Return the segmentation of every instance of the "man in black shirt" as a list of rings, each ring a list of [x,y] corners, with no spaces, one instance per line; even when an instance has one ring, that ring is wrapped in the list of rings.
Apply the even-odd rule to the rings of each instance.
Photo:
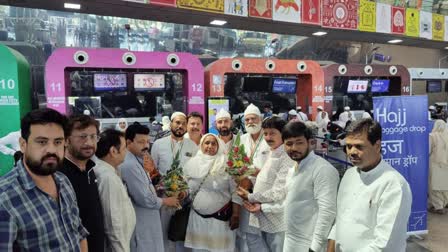
[[[103,214],[95,174],[93,168],[96,164],[90,159],[95,153],[97,146],[99,131],[99,123],[91,117],[86,115],[71,116],[66,130],[67,138],[65,156],[61,172],[65,174],[69,179],[75,191],[81,219],[84,227],[88,230],[89,234],[87,238],[89,251],[100,252],[104,252],[104,242],[105,236],[104,231]]]

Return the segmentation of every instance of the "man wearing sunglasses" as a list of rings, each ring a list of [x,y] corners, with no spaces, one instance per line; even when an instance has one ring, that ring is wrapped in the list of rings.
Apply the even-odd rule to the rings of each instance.
[[[97,143],[99,139],[99,123],[93,118],[87,115],[70,116],[66,131],[67,137],[65,155],[61,172],[65,174],[69,179],[75,191],[81,219],[84,227],[88,230],[89,234],[87,238],[89,251],[104,251],[104,243],[105,235],[102,208],[98,190],[97,181],[93,168],[95,164],[91,159],[95,153],[97,148]]]

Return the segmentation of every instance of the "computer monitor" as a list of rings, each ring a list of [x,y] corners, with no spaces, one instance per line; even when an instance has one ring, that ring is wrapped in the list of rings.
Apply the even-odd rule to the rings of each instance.
[[[98,73],[94,74],[94,90],[97,91],[125,91],[127,87],[127,75],[124,73]]]
[[[347,91],[347,93],[365,93],[367,92],[368,82],[370,81],[366,80],[349,80]]]
[[[243,92],[269,92],[270,90],[270,84],[271,80],[270,77],[244,77],[243,80]]]
[[[295,94],[296,92],[297,83],[297,79],[293,78],[272,78],[272,93],[282,93]]]
[[[165,89],[165,75],[163,74],[152,74],[140,73],[138,74],[134,74],[134,87],[135,91],[161,91]]]
[[[433,93],[442,92],[442,84],[441,80],[428,80],[427,82],[427,86],[426,91],[429,93]]]
[[[376,80],[372,80],[371,92],[374,93],[381,93],[388,92],[389,90],[390,80],[386,79],[378,79]]]

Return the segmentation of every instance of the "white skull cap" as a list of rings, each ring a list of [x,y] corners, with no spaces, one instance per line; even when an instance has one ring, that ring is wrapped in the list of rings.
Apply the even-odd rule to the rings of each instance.
[[[298,115],[296,110],[293,109],[289,111],[288,114],[288,115],[297,116]]]
[[[258,107],[257,107],[253,104],[251,103],[246,109],[244,113],[244,116],[246,116],[250,114],[254,114],[260,117],[261,117],[261,113]]]
[[[222,107],[217,114],[216,116],[216,120],[223,118],[227,118],[231,119],[231,117],[230,113],[225,110]]]
[[[175,117],[180,116],[182,116],[186,118],[188,117],[183,113],[181,112],[174,112],[171,116],[170,120],[171,118],[171,122]]]

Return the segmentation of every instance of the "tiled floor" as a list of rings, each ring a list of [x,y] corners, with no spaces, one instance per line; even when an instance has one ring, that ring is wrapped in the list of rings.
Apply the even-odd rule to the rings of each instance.
[[[407,252],[425,252],[429,251],[436,252],[448,252],[448,214],[442,215],[428,213],[428,228],[429,232],[428,235],[422,236],[423,240],[413,237],[409,238]]]

